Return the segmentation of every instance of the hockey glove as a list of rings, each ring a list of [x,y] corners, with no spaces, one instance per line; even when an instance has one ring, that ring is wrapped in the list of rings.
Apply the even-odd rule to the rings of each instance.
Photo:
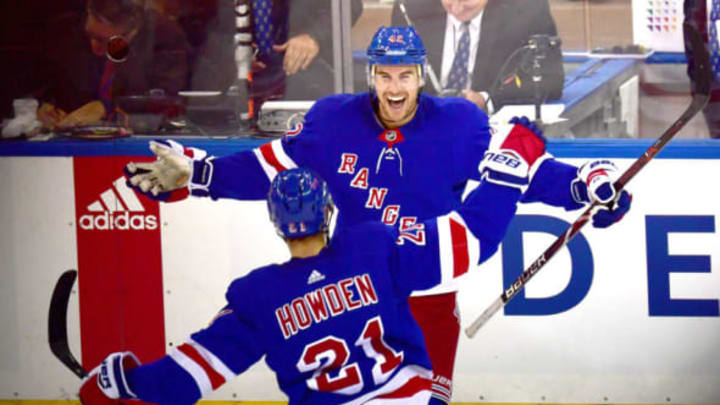
[[[582,165],[578,170],[576,179],[572,182],[571,187],[572,195],[574,200],[579,203],[588,203],[596,200],[601,203],[605,204],[615,199],[616,194],[612,184],[617,175],[618,170],[615,164],[608,160],[593,160]]]
[[[150,141],[150,149],[157,156],[157,160],[153,162],[131,162],[123,169],[128,185],[140,193],[145,195],[154,200],[169,202],[185,199],[189,194],[204,196],[209,194],[208,187],[212,170],[212,164],[205,151],[194,148],[187,148],[177,142],[170,140]]]
[[[494,183],[517,188],[522,192],[527,188],[535,171],[544,159],[546,142],[541,130],[526,117],[514,117],[509,122],[514,125],[504,132],[498,131],[492,138],[498,137],[503,138],[499,147],[494,147],[491,142],[491,147],[487,150],[479,168],[483,179]]]
[[[625,190],[621,190],[616,199],[608,205],[601,205],[592,217],[594,227],[599,228],[606,228],[615,223],[620,221],[626,213],[630,210],[632,199],[632,195]]]
[[[125,375],[125,372],[140,365],[140,362],[134,354],[130,352],[118,352],[111,354],[99,365],[91,371],[87,377],[83,380],[79,393],[80,399],[83,405],[118,405],[122,403],[120,400],[129,399],[135,399],[136,396],[128,385]]]
[[[624,189],[618,194],[613,187],[613,183],[618,174],[618,170],[615,164],[608,160],[601,159],[587,162],[578,169],[577,178],[571,183],[571,190],[573,198],[577,203],[588,204],[596,200],[601,204],[593,216],[593,226],[599,228],[605,228],[620,220],[629,211],[632,200],[631,194]]]

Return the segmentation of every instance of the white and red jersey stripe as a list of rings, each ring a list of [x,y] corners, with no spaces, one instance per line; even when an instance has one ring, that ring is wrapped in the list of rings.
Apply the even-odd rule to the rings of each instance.
[[[345,403],[342,405],[358,405],[362,404],[369,405],[414,405],[427,404],[431,396],[432,372],[425,368],[415,365],[411,365],[403,368],[393,377],[378,389],[367,393],[351,401]]]
[[[296,163],[287,155],[282,145],[282,139],[278,139],[265,144],[253,150],[254,153],[263,170],[267,176],[269,181],[273,180],[277,173],[281,171],[298,167]]]
[[[431,397],[438,399],[447,404],[450,404],[452,393],[447,387],[433,382],[432,387],[432,392]]]
[[[480,245],[479,241],[470,231],[462,218],[457,212],[454,211],[446,215],[437,218],[439,250],[441,269],[441,284],[445,284],[464,274],[469,270],[470,266],[476,266],[479,260],[480,254]]]
[[[190,338],[187,342],[177,347],[170,353],[170,357],[193,378],[200,392],[203,397],[219,387],[229,380],[236,376],[221,360],[208,350]]]
[[[412,296],[437,295],[457,291],[459,286],[456,278],[464,274],[473,266],[477,266],[480,255],[480,242],[470,231],[461,216],[457,212],[453,211],[436,219],[438,232],[439,254],[441,266],[441,283],[437,286],[427,290],[413,292]]]

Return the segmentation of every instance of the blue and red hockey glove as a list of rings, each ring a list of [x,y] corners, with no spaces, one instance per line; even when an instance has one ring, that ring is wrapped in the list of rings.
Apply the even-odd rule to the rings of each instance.
[[[126,178],[127,185],[142,194],[154,200],[168,202],[178,201],[186,198],[190,194],[201,196],[207,196],[209,192],[208,188],[212,174],[212,157],[208,157],[206,152],[200,149],[185,147],[179,143],[171,140],[156,140],[150,142],[150,149],[158,158],[153,162],[131,162],[122,169]]]
[[[621,190],[616,199],[609,205],[601,205],[593,216],[593,226],[597,228],[606,228],[617,222],[619,222],[630,209],[632,201],[632,196],[627,190]]]
[[[621,220],[631,207],[632,196],[627,190],[621,190],[619,194],[614,190],[613,183],[618,173],[616,165],[607,159],[588,161],[578,169],[577,178],[571,183],[571,190],[573,198],[577,203],[588,204],[596,200],[601,204],[593,216],[593,226],[597,228],[605,228]]]
[[[96,367],[89,374],[83,381],[79,393],[80,399],[83,405],[119,405],[125,401],[121,400],[136,399],[136,396],[128,385],[125,373],[129,370],[139,366],[140,362],[134,354],[130,352],[118,352],[111,354]]]
[[[513,125],[507,129],[494,133],[490,148],[486,152],[479,168],[483,179],[494,183],[517,188],[522,192],[528,187],[537,168],[547,157],[545,148],[546,142],[540,129],[526,117],[514,117],[509,121]],[[495,146],[495,139],[500,139],[500,146]]]

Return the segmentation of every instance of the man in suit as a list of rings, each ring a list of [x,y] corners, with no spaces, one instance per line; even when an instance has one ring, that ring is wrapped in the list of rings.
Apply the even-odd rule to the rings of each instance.
[[[508,103],[534,103],[536,95],[532,79],[533,53],[529,51],[517,51],[527,45],[532,35],[556,36],[557,32],[547,0],[414,0],[405,2],[407,16],[425,42],[428,50],[428,60],[444,90],[451,89],[477,104],[481,108],[492,113]],[[539,96],[543,101],[560,98],[562,92],[564,73],[560,46],[556,44],[544,53],[540,68],[542,79]],[[407,21],[397,1],[392,14],[392,25],[406,25]],[[466,63],[455,61],[456,54],[462,54],[465,48],[468,55]],[[467,79],[452,74],[463,67],[467,69]],[[436,90],[433,85],[424,87],[426,91],[435,94]],[[466,29],[470,40],[465,43],[462,37]]]
[[[333,78],[336,74],[334,66],[333,49],[333,37],[331,7],[331,2],[327,1],[294,1],[278,2],[288,15],[288,41],[275,41],[273,49],[283,62],[276,62],[287,77],[287,86],[285,98],[292,100],[314,100],[334,93]],[[361,15],[363,7],[361,0],[350,0],[351,14],[351,24],[355,23]]]
[[[249,5],[254,56],[252,63],[252,81],[248,87],[253,103],[255,117],[264,101],[274,99],[311,100],[332,94],[334,90],[332,79],[334,75],[331,5],[330,1],[292,0],[249,0],[236,2],[236,0],[193,0],[183,4],[177,18],[186,31],[194,50],[194,67],[190,87],[195,90],[226,90],[234,81],[237,75],[233,38],[236,28],[236,4]],[[356,21],[362,12],[362,0],[350,0],[352,21]]]

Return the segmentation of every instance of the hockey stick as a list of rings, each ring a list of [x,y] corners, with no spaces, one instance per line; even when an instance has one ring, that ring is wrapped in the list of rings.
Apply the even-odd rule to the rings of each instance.
[[[675,135],[708,103],[710,96],[710,84],[712,79],[709,62],[709,57],[701,36],[697,30],[688,24],[684,24],[684,33],[690,40],[692,53],[695,57],[695,66],[693,77],[696,84],[696,91],[691,103],[684,113],[613,183],[615,190],[620,191],[650,160],[654,158]],[[524,286],[557,252],[571,240],[590,219],[595,208],[601,204],[595,201],[585,210],[579,218],[516,279],[465,331],[466,335],[472,338],[477,332],[490,318],[510,301]]]
[[[69,369],[80,378],[84,378],[87,374],[80,363],[76,359],[71,352],[68,344],[67,331],[67,310],[70,296],[77,274],[77,270],[66,270],[60,277],[57,282],[52,295],[48,318],[48,335],[50,348],[53,354]]]

